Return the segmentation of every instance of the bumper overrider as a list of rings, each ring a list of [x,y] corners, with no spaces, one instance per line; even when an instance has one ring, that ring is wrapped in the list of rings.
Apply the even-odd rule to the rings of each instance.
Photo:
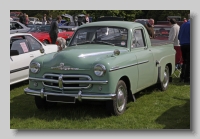
[[[78,91],[77,89],[77,94],[75,93],[71,94],[61,93],[57,93],[49,91],[48,91],[43,88],[40,90],[35,90],[27,88],[25,88],[24,91],[25,94],[35,96],[40,96],[42,98],[46,98],[47,101],[56,102],[71,103],[75,103],[75,99],[76,100],[82,101],[83,99],[90,100],[98,100],[102,101],[107,100],[112,100],[116,98],[116,94],[114,93],[110,94],[112,93],[104,94],[106,93],[83,93],[81,87]],[[88,81],[84,81],[83,83],[96,84],[107,84],[107,81],[94,81],[90,80]],[[52,83],[52,80],[37,78],[33,78],[29,77],[29,80],[42,81],[51,81]],[[55,79],[54,82],[57,82]],[[58,82],[59,84],[59,81]]]

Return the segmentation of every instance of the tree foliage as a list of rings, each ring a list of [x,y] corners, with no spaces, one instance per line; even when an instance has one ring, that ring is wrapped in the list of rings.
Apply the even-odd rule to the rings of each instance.
[[[55,18],[59,15],[65,14],[66,13],[71,15],[86,14],[86,13],[90,15],[89,16],[93,18],[93,21],[95,21],[99,18],[97,17],[106,16],[117,16],[122,17],[126,20],[129,21],[133,21],[136,19],[140,19],[152,18],[156,21],[161,21],[166,20],[166,17],[169,16],[181,16],[183,19],[184,17],[188,18],[188,14],[191,12],[188,10],[22,10],[20,11],[29,15],[29,17],[34,16],[39,18],[40,19],[42,18],[44,14],[47,14],[47,16],[52,15],[53,18]],[[17,11],[15,10],[10,10],[13,11]]]

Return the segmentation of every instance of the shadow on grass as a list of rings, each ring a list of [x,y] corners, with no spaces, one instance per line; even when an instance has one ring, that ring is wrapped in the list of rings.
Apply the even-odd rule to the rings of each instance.
[[[157,85],[152,85],[154,86],[151,86],[140,91],[135,94],[134,93],[136,100],[143,96],[144,95],[149,95],[156,91],[160,90],[159,89]]]
[[[27,80],[25,81],[24,81],[11,85],[10,86],[10,90],[12,90],[16,88],[22,87],[22,86],[30,84],[29,83],[29,81]]]
[[[153,85],[140,91],[135,94],[135,96],[136,100],[144,95],[149,95],[156,91],[162,91],[159,89],[159,85],[158,84],[154,84],[156,85]],[[171,85],[182,86],[189,85],[188,83],[179,82],[179,78],[174,78],[171,80],[173,81],[168,84]]]
[[[156,119],[156,122],[159,124],[165,125],[166,126],[162,129],[191,129],[190,126],[190,99],[186,99],[176,98],[174,96],[174,99],[177,99],[181,101],[185,101],[185,104],[180,106],[175,106],[166,111],[160,116]]]
[[[95,102],[76,102],[75,104],[63,103],[57,103],[57,106],[47,109],[37,109],[37,108],[34,101],[34,96],[30,96],[28,95],[22,94],[11,99],[10,108],[10,119],[15,118],[24,119],[34,118],[49,121],[62,119],[77,120],[95,118],[102,118],[109,117],[109,114],[107,113],[105,103]]]
[[[179,82],[180,78],[178,78],[174,77],[172,80],[172,82],[170,84],[178,86],[191,85],[188,83]]]

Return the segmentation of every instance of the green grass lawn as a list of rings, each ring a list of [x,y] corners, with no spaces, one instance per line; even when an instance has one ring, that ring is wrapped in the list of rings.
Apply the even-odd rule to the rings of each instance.
[[[126,111],[123,115],[119,116],[111,116],[107,114],[105,107],[103,103],[86,102],[73,104],[66,104],[60,103],[54,108],[46,110],[38,110],[35,105],[33,96],[25,95],[23,91],[28,85],[28,81],[23,82],[10,86],[10,129],[77,129],[103,129],[101,130],[110,129],[117,129],[121,130],[132,129],[184,129],[190,129],[190,85],[177,82],[180,80],[177,78],[173,78],[173,80],[170,84],[167,91],[163,92],[158,89],[154,86],[148,88],[137,93],[135,102],[128,102]]]

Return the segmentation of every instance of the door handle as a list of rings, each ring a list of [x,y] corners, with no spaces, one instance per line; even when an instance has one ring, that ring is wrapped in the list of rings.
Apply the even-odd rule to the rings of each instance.
[[[34,57],[34,55],[32,54],[30,54],[30,57]]]

